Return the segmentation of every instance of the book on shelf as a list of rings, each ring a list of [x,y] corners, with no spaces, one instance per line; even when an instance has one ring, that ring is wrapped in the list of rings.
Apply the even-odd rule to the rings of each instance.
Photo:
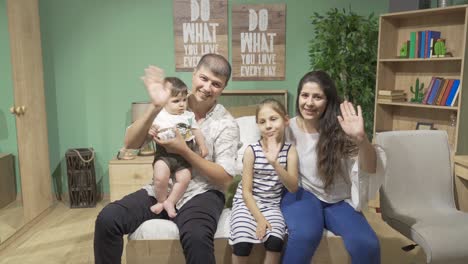
[[[428,58],[427,53],[427,52],[430,47],[430,41],[429,34],[430,30],[426,30],[425,32],[424,30],[424,37],[425,35],[423,46],[424,44],[424,51],[422,57],[423,58]]]
[[[459,87],[460,81],[459,79],[455,79],[453,83],[452,87],[445,103],[445,106],[454,106],[454,102],[455,102],[458,96],[460,89]]]
[[[416,31],[415,34],[416,32],[415,47],[415,58],[419,58],[420,42],[420,38],[421,36],[420,31]]]
[[[378,91],[378,95],[388,96],[391,95],[401,95],[405,93],[405,91],[404,90],[400,90],[396,89],[398,90],[380,90]]]
[[[439,89],[440,89],[440,85],[442,81],[442,78],[436,78],[429,92],[430,92],[429,97],[427,101],[427,104],[431,104],[432,105]]]
[[[379,102],[406,102],[407,100],[407,94],[405,93],[398,93],[400,94],[385,95],[381,95],[379,94],[377,98]]]
[[[410,32],[410,43],[409,58],[415,58],[416,48],[416,34],[417,36],[416,32]]]
[[[456,99],[458,86],[459,86],[459,79],[448,79],[440,77],[432,77],[426,93],[424,98],[422,102],[424,104],[446,106],[453,106]]]
[[[434,46],[434,42],[435,42],[433,38],[431,38],[430,41],[429,56],[428,58],[430,58],[434,57],[434,53],[433,50]]]
[[[419,40],[419,49],[418,58],[424,58],[425,50],[425,36],[426,32],[424,31],[420,31],[418,32]]]
[[[453,85],[454,79],[449,79],[447,86],[447,88],[445,90],[441,100],[438,104],[439,105],[445,106],[445,103],[447,99],[451,89],[452,89]]]
[[[432,103],[434,105],[438,105],[438,102],[440,102],[439,98],[441,97],[441,93],[443,96],[443,92],[444,92],[446,88],[448,83],[448,79],[442,79],[441,82],[440,87],[437,92],[435,97]]]
[[[386,99],[388,98],[380,98],[379,96],[378,101],[379,102],[384,103],[399,102],[405,102],[407,101],[406,98],[395,98],[397,99],[392,98]]]
[[[427,101],[429,97],[431,90],[432,87],[436,78],[434,75],[431,79],[431,80],[428,86],[422,102],[423,104],[427,104]]]
[[[409,58],[429,58],[434,57],[433,47],[437,39],[440,39],[441,35],[441,31],[427,30],[419,31],[410,32],[409,49]]]
[[[378,95],[378,99],[405,99],[405,101],[407,97],[406,94],[400,94],[398,95]]]
[[[425,58],[431,58],[433,55],[433,46],[436,40],[441,37],[441,33],[440,31],[436,31],[428,30],[426,34],[427,34],[428,49],[427,48]]]

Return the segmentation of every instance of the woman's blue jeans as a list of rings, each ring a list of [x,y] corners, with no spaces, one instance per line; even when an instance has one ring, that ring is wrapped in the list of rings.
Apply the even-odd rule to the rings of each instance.
[[[281,207],[288,229],[288,239],[282,261],[283,264],[309,264],[321,240],[324,228],[329,230],[335,234],[342,237],[345,246],[351,257],[352,263],[365,264],[376,264],[380,263],[380,250],[379,241],[375,233],[366,220],[362,213],[356,211],[347,203],[343,201],[333,204],[325,203],[320,200],[313,194],[301,188],[295,193],[291,193],[286,191],[281,202]]]

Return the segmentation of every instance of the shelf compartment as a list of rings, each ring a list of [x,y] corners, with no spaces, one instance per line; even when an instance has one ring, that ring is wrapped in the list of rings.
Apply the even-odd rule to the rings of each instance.
[[[457,114],[457,110],[449,107],[443,107],[443,109],[451,111],[441,111],[437,109],[431,108],[418,107],[414,104],[408,103],[399,105],[394,103],[390,104],[377,104],[378,111],[375,120],[375,132],[402,130],[415,130],[418,122],[429,123],[433,123],[435,129],[448,131],[447,132],[451,141],[455,136],[449,125],[450,121],[450,115],[454,113]],[[442,108],[441,106],[436,108]]]
[[[420,17],[435,16],[451,16],[456,13],[460,13],[464,14],[465,10],[468,6],[468,5],[457,5],[455,6],[436,8],[425,9],[409,11],[396,12],[384,14],[380,17],[387,19],[398,19],[402,20],[407,19],[412,19]]]
[[[449,8],[439,8],[435,9],[396,13],[380,16],[379,55],[379,59],[393,59],[399,55],[399,49],[404,43],[410,39],[410,32],[430,30],[441,32],[441,38],[446,39],[447,52],[451,52],[454,57],[462,57],[464,48],[465,25],[466,5]]]
[[[377,90],[403,90],[406,92],[408,101],[412,98],[412,94],[410,90],[411,86],[415,87],[416,79],[419,79],[420,85],[424,84],[424,91],[427,92],[432,77],[440,77],[448,79],[461,79],[461,70],[462,60],[426,61],[419,60],[411,63],[395,62],[379,62],[378,67]]]

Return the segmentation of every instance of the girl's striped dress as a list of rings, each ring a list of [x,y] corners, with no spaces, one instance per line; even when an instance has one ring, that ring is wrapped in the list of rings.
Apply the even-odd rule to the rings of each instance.
[[[242,194],[242,180],[239,184],[234,197],[231,217],[230,222],[230,233],[229,244],[232,245],[242,242],[255,243],[262,243],[266,241],[270,235],[283,239],[286,231],[286,227],[284,219],[280,209],[280,203],[283,186],[277,173],[272,166],[266,159],[262,148],[260,142],[248,146],[253,149],[254,154],[253,187],[252,185],[253,196],[261,212],[272,227],[272,230],[267,229],[266,234],[262,240],[256,239],[256,228],[257,224],[255,219],[245,204]],[[291,144],[284,144],[279,153],[277,159],[283,168],[287,166],[287,157]]]

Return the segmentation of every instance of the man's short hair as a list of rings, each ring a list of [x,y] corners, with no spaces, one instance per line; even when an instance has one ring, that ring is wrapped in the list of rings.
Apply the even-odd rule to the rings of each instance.
[[[218,77],[226,78],[225,79],[225,85],[227,85],[229,78],[230,80],[231,72],[231,66],[227,59],[223,57],[224,56],[217,54],[209,53],[202,56],[196,68],[196,70],[198,70],[203,67],[204,67],[208,69],[214,74]]]

